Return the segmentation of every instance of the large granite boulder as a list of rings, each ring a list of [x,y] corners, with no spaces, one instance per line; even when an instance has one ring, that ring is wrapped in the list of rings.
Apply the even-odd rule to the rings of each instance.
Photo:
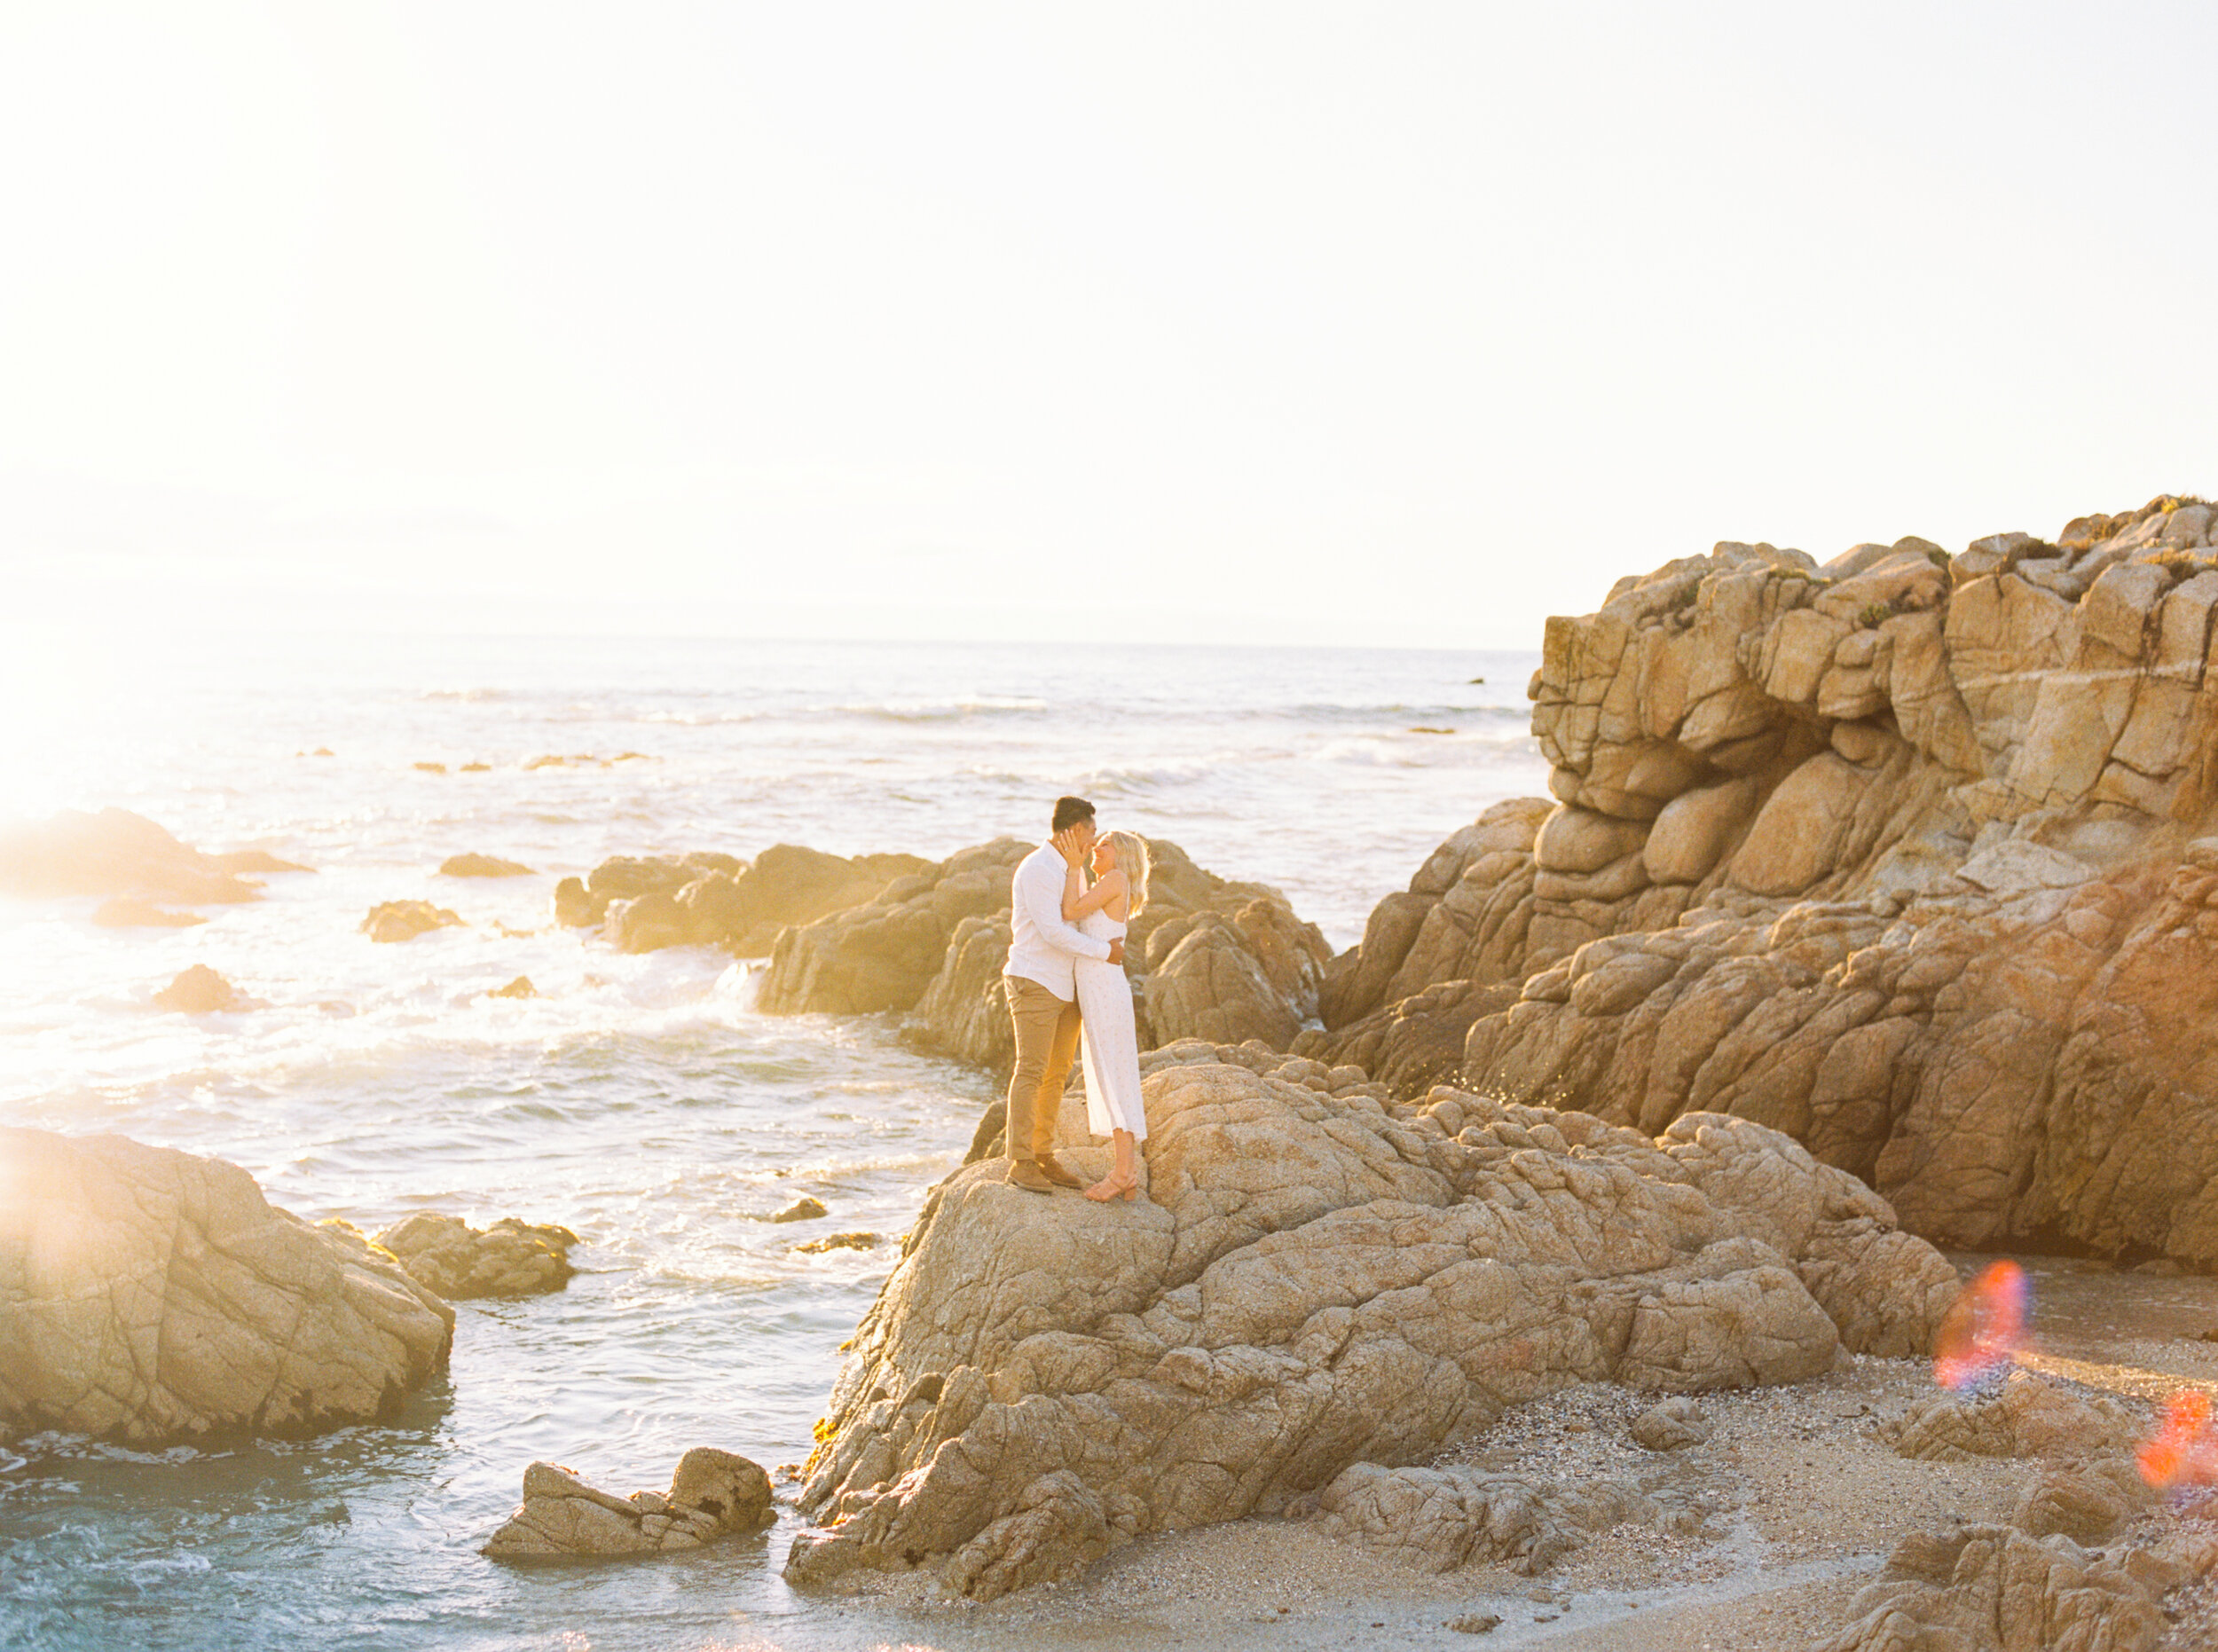
[[[1619,581],[1597,613],[1548,622],[1532,717],[1556,800],[1490,811],[1377,909],[1360,947],[1333,964],[1308,1055],[1364,1065],[1408,1095],[1443,1075],[1443,1049],[1462,1039],[1461,1083],[1586,1111],[1651,1134],[1687,1111],[1719,1111],[1774,1126],[1880,1188],[1912,1229],[1939,1242],[1988,1247],[2033,1239],[2218,1263],[2218,1053],[2184,1031],[2218,1011],[2218,679],[2208,668],[2218,584],[2206,507],[2169,498],[2126,515],[2076,520],[2052,543],[2014,533],[1983,539],[1953,559],[1920,539],[1857,547],[1821,567],[1802,553],[1736,543]]]
[[[110,807],[95,814],[66,809],[45,822],[0,826],[0,893],[33,897],[90,895],[131,897],[142,901],[233,903],[259,899],[263,886],[241,873],[309,870],[256,850],[215,855],[190,848],[157,823],[129,811]]]
[[[696,1549],[719,1538],[762,1530],[775,1520],[769,1481],[762,1467],[743,1457],[712,1448],[693,1448],[680,1458],[667,1491],[640,1491],[625,1499],[597,1490],[568,1467],[541,1461],[530,1464],[523,1478],[522,1503],[480,1551],[490,1558],[513,1561],[615,1558]]]
[[[1802,1380],[1829,1371],[1843,1349],[1902,1355],[1924,1349],[1957,1290],[1955,1270],[1928,1246],[1898,1230],[1884,1200],[1771,1129],[1710,1114],[1681,1120],[1659,1140],[1580,1114],[1513,1105],[1443,1086],[1421,1106],[1381,1105],[1372,1088],[1302,1059],[1184,1043],[1157,1054],[1144,1084],[1152,1129],[1143,1150],[1149,1202],[1131,1207],[1022,1193],[991,1163],[966,1166],[934,1189],[837,1383],[799,1501],[816,1526],[796,1540],[785,1569],[796,1583],[827,1581],[853,1569],[933,1569],[950,1590],[982,1598],[1060,1576],[1135,1535],[1258,1514],[1320,1513],[1360,1525],[1351,1468],[1427,1464],[1516,1404],[1569,1384],[1608,1380],[1673,1392]],[[1567,1514],[1537,1508],[1533,1530]]]
[[[1016,865],[1035,846],[1007,838],[964,851],[935,867],[897,881],[870,903],[790,932],[780,942],[758,1001],[773,1012],[904,1011],[904,1034],[919,1048],[1005,1071],[1013,1061],[1013,1043],[1001,979],[1009,941],[1010,882]],[[1143,1049],[1188,1036],[1235,1043],[1254,1036],[1283,1050],[1314,1010],[1327,951],[1316,926],[1300,921],[1276,890],[1218,877],[1199,868],[1174,843],[1152,839],[1150,899],[1128,935],[1125,967],[1134,980],[1137,1017]]]
[[[405,1396],[446,1365],[453,1310],[350,1230],[314,1226],[268,1204],[251,1176],[232,1164],[108,1136],[75,1137],[0,1127],[0,1437],[55,1428],[148,1447],[231,1436],[298,1436],[391,1416]]]

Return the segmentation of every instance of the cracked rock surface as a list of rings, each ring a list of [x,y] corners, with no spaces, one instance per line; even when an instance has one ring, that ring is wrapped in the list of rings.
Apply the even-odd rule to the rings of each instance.
[[[1579,1110],[1656,1134],[1685,1112],[1720,1111],[1774,1127],[1879,1189],[1915,1233],[1972,1249],[2060,1239],[2108,1256],[2152,1249],[2187,1262],[2218,1263],[2218,1051],[2180,1031],[2218,1017],[2218,678],[2212,667],[2218,566],[2208,506],[2167,497],[2133,512],[2075,519],[2050,544],[2021,532],[1990,535],[1953,557],[1923,539],[1856,547],[1822,564],[1800,551],[1733,542],[1617,581],[1596,612],[1550,619],[1530,696],[1553,798],[1498,805],[1452,837],[1372,913],[1361,944],[1328,964],[1302,1055],[1360,1066],[1404,1096],[1440,1081]]]
[[[146,1447],[235,1434],[295,1436],[390,1415],[405,1396],[445,1365],[454,1320],[452,1310],[349,1229],[313,1226],[267,1203],[253,1178],[235,1165],[108,1136],[69,1137],[33,1129],[0,1128],[0,1436],[57,1428]]]
[[[1309,1060],[1268,1073],[1184,1045],[1144,1078],[1152,1130],[1144,1152],[1149,1203],[1112,1207],[1009,1188],[997,1164],[968,1165],[933,1191],[836,1388],[799,1500],[817,1527],[797,1538],[785,1569],[797,1583],[825,1582],[855,1569],[933,1569],[951,1590],[982,1599],[1064,1575],[1136,1535],[1314,1506],[1359,1464],[1390,1471],[1432,1461],[1520,1403],[1577,1382],[1611,1381],[1676,1392],[1797,1381],[1830,1371],[1844,1352],[1922,1353],[1957,1290],[1954,1269],[1898,1227],[1885,1201],[1771,1129],[1717,1115],[1688,1116],[1659,1140],[1580,1114],[1512,1105],[1443,1087],[1420,1105],[1390,1106]],[[1453,1475],[1420,1499],[1464,1511],[1437,1528],[1500,1525],[1530,1556],[1608,1512],[1487,1488],[1482,1476]],[[1363,1527],[1361,1509],[1418,1492],[1363,1474],[1333,1494],[1333,1516]]]

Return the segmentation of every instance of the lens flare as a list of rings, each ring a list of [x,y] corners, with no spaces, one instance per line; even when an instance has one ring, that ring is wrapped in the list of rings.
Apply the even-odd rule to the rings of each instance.
[[[1936,1340],[1935,1379],[1941,1385],[1957,1392],[1975,1387],[2010,1369],[2027,1344],[2026,1329],[2029,1287],[2023,1268],[2008,1260],[1994,1263],[1963,1290],[1945,1318]]]
[[[2153,1435],[2138,1448],[2135,1459],[2143,1480],[2159,1491],[2218,1483],[2218,1431],[2214,1431],[2211,1398],[2200,1391],[2181,1390],[2167,1399],[2161,1420]]]

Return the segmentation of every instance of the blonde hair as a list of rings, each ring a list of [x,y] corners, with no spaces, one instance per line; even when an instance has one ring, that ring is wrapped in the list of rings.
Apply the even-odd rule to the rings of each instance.
[[[1146,841],[1133,832],[1116,830],[1106,834],[1115,851],[1118,868],[1126,877],[1128,899],[1128,920],[1139,915],[1146,901],[1151,864]]]

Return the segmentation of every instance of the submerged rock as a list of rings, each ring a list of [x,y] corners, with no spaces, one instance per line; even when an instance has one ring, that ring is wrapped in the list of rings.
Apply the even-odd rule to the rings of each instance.
[[[213,855],[188,847],[160,825],[131,812],[111,807],[94,814],[66,809],[45,822],[0,827],[0,893],[31,897],[97,895],[197,903],[237,903],[260,899],[263,885],[238,875],[248,871],[292,872],[310,869],[256,850]]]
[[[426,900],[387,901],[371,909],[359,929],[375,943],[394,943],[405,941],[442,927],[468,927],[464,921],[452,910],[439,908]]]
[[[313,1226],[267,1203],[253,1179],[238,1166],[106,1136],[77,1137],[0,1127],[0,1436],[61,1428],[146,1448],[236,1435],[295,1436],[392,1416],[405,1396],[446,1365],[454,1313],[388,1257],[344,1230]]]
[[[775,1223],[787,1223],[820,1218],[829,1214],[826,1206],[814,1196],[803,1196],[773,1215],[769,1219]]]
[[[818,1527],[798,1538],[786,1566],[796,1583],[827,1581],[853,1568],[933,1567],[949,1589],[984,1597],[1063,1574],[1131,1536],[1288,1508],[1362,1463],[1387,1469],[1430,1459],[1520,1403],[1570,1383],[1608,1380],[1674,1391],[1797,1381],[1828,1371],[1841,1351],[1922,1351],[1957,1291],[1955,1272],[1931,1247],[1898,1231],[1884,1200],[1769,1129],[1711,1114],[1685,1119],[1659,1141],[1593,1120],[1441,1088],[1422,1108],[1390,1108],[1316,1063],[1270,1056],[1303,1082],[1211,1058],[1190,1044],[1160,1057],[1144,1082],[1152,1130],[1144,1146],[1150,1203],[1111,1208],[1009,1188],[997,1164],[966,1166],[933,1190],[836,1387],[800,1501]]]
[[[153,995],[154,1006],[167,1011],[198,1015],[216,1012],[244,1007],[245,1002],[228,980],[206,964],[194,964],[178,973],[168,987]]]
[[[876,1247],[882,1239],[876,1231],[854,1231],[837,1233],[790,1247],[794,1252],[805,1254],[822,1254],[839,1249],[869,1250]]]
[[[532,869],[521,863],[475,853],[467,853],[448,857],[438,869],[440,875],[460,877],[504,877],[532,875]]]
[[[530,999],[541,995],[528,976],[519,975],[503,987],[490,990],[485,996],[511,999]]]
[[[170,910],[133,897],[121,896],[109,899],[95,910],[91,921],[97,926],[111,928],[137,927],[190,927],[206,923],[207,919],[199,914]]]
[[[562,1288],[575,1271],[568,1258],[569,1250],[579,1242],[576,1234],[562,1225],[531,1225],[513,1217],[500,1219],[484,1230],[473,1229],[457,1216],[418,1212],[375,1234],[374,1241],[393,1254],[410,1275],[429,1290],[449,1301],[543,1294]]]
[[[522,1504],[480,1551],[491,1558],[510,1560],[623,1557],[695,1549],[717,1538],[761,1530],[775,1521],[768,1476],[750,1459],[712,1448],[695,1448],[680,1458],[667,1492],[637,1491],[625,1499],[595,1489],[568,1467],[534,1461],[524,1473]]]

